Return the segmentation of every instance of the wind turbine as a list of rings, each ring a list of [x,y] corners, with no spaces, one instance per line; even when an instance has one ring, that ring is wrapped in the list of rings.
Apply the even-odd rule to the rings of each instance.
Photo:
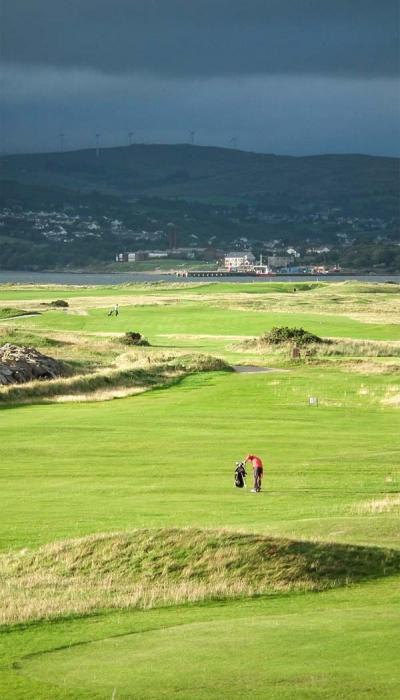
[[[131,131],[129,132],[128,133],[128,142],[129,146],[131,146],[133,142],[133,137],[134,133],[135,132]]]
[[[97,132],[95,136],[96,140],[96,158],[99,158],[100,154],[100,134],[98,133]]]
[[[238,137],[234,136],[229,140],[229,145],[233,146],[231,147],[233,148],[237,148],[238,141]]]
[[[60,152],[62,152],[64,151],[65,141],[65,134],[62,132],[60,132],[58,136],[59,136],[60,150]]]
[[[195,141],[195,133],[197,133],[193,130],[190,130],[189,133],[190,141],[191,145],[193,145]]]

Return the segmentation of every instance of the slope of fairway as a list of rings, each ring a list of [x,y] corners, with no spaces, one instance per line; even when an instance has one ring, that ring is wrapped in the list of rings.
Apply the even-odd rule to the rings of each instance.
[[[158,304],[141,306],[125,306],[118,317],[108,317],[106,309],[90,309],[83,315],[66,314],[59,311],[48,311],[40,316],[20,320],[18,324],[38,329],[86,332],[103,332],[120,333],[135,329],[151,339],[161,334],[181,333],[196,334],[242,335],[259,335],[275,326],[300,326],[320,336],[363,338],[382,340],[400,340],[400,325],[394,324],[364,323],[341,315],[285,312],[285,313],[218,307],[213,306],[209,303],[196,304],[184,301],[170,306]]]
[[[250,375],[228,374],[202,374],[185,379],[180,385],[117,401],[101,403],[25,406],[0,410],[3,438],[0,447],[0,472],[1,548],[24,547],[92,533],[144,527],[230,527],[278,535],[319,537],[363,544],[398,545],[398,505],[376,512],[367,505],[375,499],[397,494],[399,487],[400,440],[398,410],[380,405],[392,381],[390,375],[359,376],[321,368],[304,367],[292,372]],[[264,492],[259,495],[233,488],[233,463],[251,450],[265,458]],[[308,395],[319,397],[319,407],[308,406]]]
[[[0,674],[4,689],[3,696],[19,700],[110,700],[114,692],[114,698],[151,699],[181,697],[190,700],[238,700],[249,697],[261,700],[366,700],[370,698],[393,700],[400,695],[400,673],[397,661],[400,608],[396,579],[389,579],[318,593],[251,599],[212,604],[120,613],[27,626],[21,635],[21,628],[11,629],[4,637]]]

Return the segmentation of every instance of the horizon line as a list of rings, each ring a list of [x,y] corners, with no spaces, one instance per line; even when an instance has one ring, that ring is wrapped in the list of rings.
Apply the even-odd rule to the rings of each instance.
[[[249,150],[237,147],[222,146],[209,144],[194,144],[187,142],[166,143],[164,142],[141,142],[129,144],[106,146],[98,146],[94,145],[77,147],[65,148],[61,150],[54,149],[50,150],[0,152],[0,158],[45,155],[61,156],[67,153],[75,153],[85,151],[103,151],[129,149],[133,149],[136,147],[164,147],[169,148],[184,147],[190,149],[205,149],[222,150],[264,156],[271,156],[279,158],[294,158],[335,157],[351,156],[356,157],[400,159],[400,154],[396,155],[379,154],[379,155],[363,152],[324,152],[312,153],[301,155],[276,153],[272,152]]]

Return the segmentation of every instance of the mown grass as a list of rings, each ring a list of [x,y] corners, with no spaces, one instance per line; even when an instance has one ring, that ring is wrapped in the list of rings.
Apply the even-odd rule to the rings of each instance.
[[[39,287],[34,291],[29,286],[0,289],[0,297],[11,306],[17,305],[22,299],[26,308],[38,311],[42,310],[41,303],[57,294],[69,300],[73,312],[77,309],[93,308],[94,302],[99,306],[108,307],[112,301],[119,301],[120,305],[128,306],[144,303],[176,303],[181,300],[196,302],[208,301],[209,305],[251,312],[257,311],[299,314],[307,313],[322,314],[339,314],[359,321],[381,325],[385,323],[395,324],[400,321],[399,293],[400,285],[349,282],[335,283],[292,283],[271,281],[266,283],[252,282],[237,284],[222,282],[205,283],[201,282],[160,284],[156,283],[141,285],[126,285],[93,288],[87,287],[65,288]]]
[[[67,700],[119,697],[169,697],[233,699],[247,697],[292,700],[394,698],[400,693],[396,648],[398,637],[398,575],[370,583],[366,579],[397,571],[399,540],[400,441],[398,432],[400,389],[397,373],[396,291],[389,285],[325,285],[297,291],[248,284],[241,286],[192,285],[122,290],[133,301],[116,320],[105,316],[105,297],[120,298],[121,290],[72,290],[71,310],[13,322],[19,333],[61,342],[52,353],[104,374],[148,370],[148,365],[170,364],[171,373],[187,373],[185,354],[212,353],[236,363],[272,364],[290,371],[252,375],[195,371],[179,381],[121,401],[1,407],[0,457],[0,540],[6,620],[26,619],[27,623],[6,626],[0,672],[6,697]],[[291,364],[287,357],[240,348],[242,338],[259,335],[277,324],[302,326],[319,335],[332,336],[337,353]],[[232,488],[233,463],[250,451],[261,454],[266,466],[262,493]],[[122,358],[119,339],[125,330],[137,330],[150,338],[152,347],[137,351],[136,358]],[[167,605],[171,607],[131,611],[126,606]],[[46,616],[64,615],[63,619],[28,623]],[[344,582],[343,589],[315,592]],[[228,598],[268,593],[265,598]],[[318,407],[309,406],[309,396],[318,397]],[[110,606],[121,607],[115,613],[99,611]],[[142,303],[141,295],[153,298],[151,305]],[[181,607],[177,602],[204,600]],[[39,301],[32,289],[32,308]]]
[[[380,340],[400,340],[400,327],[395,324],[373,323],[365,323],[342,316],[292,312],[274,312],[213,306],[210,302],[197,304],[185,301],[179,304],[163,305],[159,303],[153,305],[123,307],[118,318],[107,319],[104,309],[89,309],[86,315],[77,315],[56,311],[49,311],[45,314],[34,318],[22,319],[20,323],[33,330],[50,330],[85,332],[100,332],[121,333],[137,329],[154,344],[154,338],[160,334],[175,333],[233,335],[253,336],[259,335],[275,326],[289,325],[306,327],[309,331],[321,336],[360,338]]]
[[[400,677],[397,660],[400,613],[396,578],[387,578],[318,593],[279,595],[193,605],[176,606],[143,611],[135,610],[81,617],[11,628],[2,637],[0,677],[4,695],[19,700],[33,697],[37,700],[106,700],[132,697],[153,700],[179,696],[193,700],[240,700],[245,697],[276,700],[328,700],[343,698],[357,700],[372,698],[391,700],[399,695]]]
[[[1,548],[30,546],[91,533],[145,527],[229,527],[291,537],[304,536],[363,544],[398,545],[397,513],[359,515],[350,510],[353,504],[398,492],[400,484],[398,410],[381,404],[394,382],[390,375],[359,376],[325,368],[303,366],[290,372],[244,375],[233,373],[196,373],[167,389],[158,389],[116,402],[39,405],[0,409],[4,439],[0,445],[1,510],[0,541]],[[265,460],[265,492],[259,496],[232,488],[233,463],[250,451],[258,452]],[[317,396],[319,407],[308,406],[308,396]]]

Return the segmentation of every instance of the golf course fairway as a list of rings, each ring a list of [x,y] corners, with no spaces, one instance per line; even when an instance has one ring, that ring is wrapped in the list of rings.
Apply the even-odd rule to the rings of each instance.
[[[400,697],[399,645],[400,641],[400,285],[349,283],[312,285],[267,284],[141,285],[91,288],[5,287],[0,290],[0,344],[29,345],[65,363],[69,371],[59,379],[0,387],[0,698],[25,700],[181,698],[185,700],[257,698],[357,700]],[[300,360],[293,359],[291,343],[276,347],[261,337],[276,327],[303,328],[324,340],[300,349]],[[261,493],[252,493],[251,464],[247,465],[247,489],[233,486],[234,463],[250,453],[263,457],[264,475]],[[123,334],[139,330],[149,344],[131,348]],[[68,299],[65,310],[45,306],[49,300]],[[111,304],[121,304],[118,318],[106,316]]]

